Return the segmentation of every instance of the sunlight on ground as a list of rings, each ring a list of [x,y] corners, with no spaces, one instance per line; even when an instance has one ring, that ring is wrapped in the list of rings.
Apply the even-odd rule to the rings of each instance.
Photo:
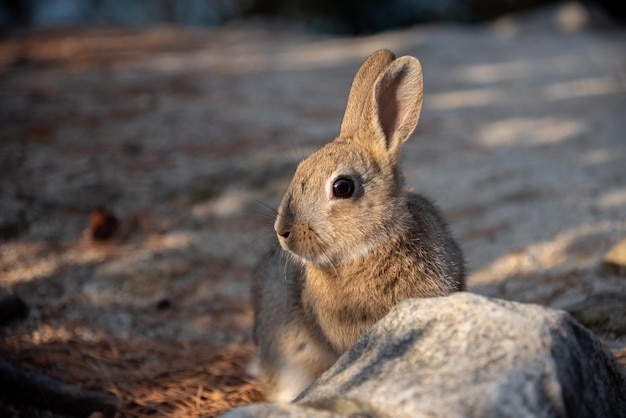
[[[222,193],[219,197],[196,204],[193,206],[192,211],[193,215],[201,218],[211,216],[224,217],[224,218],[237,213],[241,213],[247,206],[256,201],[257,197],[255,194],[239,190],[229,190]]]
[[[623,158],[618,154],[616,154],[614,150],[609,148],[601,148],[592,150],[581,156],[581,164],[585,166],[590,166],[606,164],[611,162],[618,158]]]
[[[48,240],[42,239],[31,242],[10,242],[3,244],[2,253],[0,260],[0,265],[11,266],[10,270],[3,272],[3,278],[7,284],[18,284],[52,276],[62,267],[68,265],[77,265],[98,264],[104,262],[111,258],[118,258],[123,263],[129,263],[128,259],[123,256],[125,252],[135,250],[127,244],[118,242],[113,245],[91,241],[87,233],[83,233],[73,244],[67,246],[57,245],[51,245]],[[194,239],[190,233],[182,232],[176,232],[168,234],[155,234],[147,238],[142,245],[146,250],[133,257],[133,262],[146,257],[155,252],[187,247]],[[23,261],[33,254],[41,254],[27,262]]]
[[[591,96],[623,93],[626,89],[626,83],[620,83],[618,79],[613,77],[595,77],[591,78],[586,78],[552,84],[544,88],[541,95],[547,100],[559,100]]]
[[[10,270],[3,271],[3,281],[9,285],[30,281],[39,278],[48,276],[54,273],[58,268],[60,264],[60,258],[55,254],[51,253],[45,254],[46,248],[45,242],[42,240],[35,242],[16,242],[4,243],[2,247],[2,257],[0,260],[0,264],[6,266],[10,266]],[[38,257],[32,262],[27,263],[22,261],[26,254],[43,254]]]
[[[512,278],[537,274],[545,274],[547,271],[585,269],[590,265],[597,265],[605,251],[611,244],[608,238],[614,227],[614,223],[606,222],[599,222],[591,224],[585,224],[561,233],[551,239],[530,244],[522,248],[504,253],[492,262],[484,267],[478,269],[471,274],[469,280],[472,287],[487,284],[502,283]]]
[[[608,191],[598,198],[598,202],[601,208],[621,208],[626,207],[626,188],[620,188],[622,189]]]
[[[391,31],[383,34],[369,37],[337,39],[319,42],[300,48],[295,48],[278,55],[277,60],[279,70],[306,70],[330,67],[350,63],[355,61],[359,62],[374,51],[385,48],[394,51],[402,50],[419,45],[423,37],[413,33],[404,31]]]
[[[580,61],[580,55],[560,55],[557,57],[519,60],[515,61],[499,62],[465,66],[456,71],[459,80],[468,82],[474,84],[485,84],[523,79],[540,75],[562,76],[578,73],[581,69],[577,67]]]
[[[384,34],[369,37],[336,39],[298,43],[292,46],[286,46],[277,52],[270,49],[271,45],[267,45],[261,50],[225,50],[223,54],[218,55],[208,53],[202,50],[190,54],[184,60],[180,60],[180,54],[174,53],[165,53],[155,54],[148,61],[153,70],[169,73],[193,70],[204,70],[215,69],[225,71],[232,75],[251,74],[269,71],[292,71],[311,70],[334,67],[355,62],[360,62],[373,51],[384,48],[396,51],[414,47],[420,43],[423,37],[409,31],[391,31]]]
[[[519,145],[523,144],[527,146],[550,144],[564,141],[570,139],[575,136],[583,134],[590,130],[585,121],[570,119],[561,119],[549,117],[547,118],[512,118],[498,121],[486,124],[480,130],[478,134],[478,142],[485,146],[492,148],[510,145]]]
[[[499,90],[495,89],[476,89],[472,90],[459,90],[451,92],[439,93],[429,95],[425,102],[425,106],[437,110],[455,109],[467,107],[485,106],[506,101]]]
[[[615,77],[594,77],[550,84],[543,87],[533,88],[529,93],[535,92],[536,97],[546,101],[554,101],[602,95],[623,94],[626,90],[626,84],[621,82]],[[459,90],[429,95],[425,103],[430,108],[437,110],[447,110],[468,107],[475,107],[502,104],[509,105],[511,101],[510,94],[504,89],[495,87],[481,89]]]

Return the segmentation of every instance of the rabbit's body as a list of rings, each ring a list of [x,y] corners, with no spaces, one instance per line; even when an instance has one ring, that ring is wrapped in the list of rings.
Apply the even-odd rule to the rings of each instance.
[[[413,131],[419,116],[422,93],[421,68],[415,57],[396,58],[388,51],[379,51],[368,58],[355,77],[339,137],[302,162],[282,200],[275,225],[279,243],[290,257],[282,260],[276,256],[260,270],[254,285],[255,315],[255,339],[259,347],[257,362],[259,376],[264,384],[267,398],[274,401],[289,401],[329,366],[377,321],[387,314],[394,305],[407,298],[441,296],[464,289],[464,264],[462,254],[438,210],[426,198],[405,189],[398,163],[399,148]]]
[[[404,209],[411,215],[401,234],[388,237],[388,241],[370,251],[367,256],[342,264],[327,266],[306,265],[302,301],[305,314],[310,321],[317,323],[332,349],[339,355],[345,351],[377,321],[387,314],[392,306],[407,298],[443,296],[463,288],[463,267],[461,263],[450,263],[446,260],[461,259],[460,250],[440,221],[431,203],[419,195],[408,193]],[[440,242],[433,242],[431,237],[438,237]],[[405,235],[409,226],[411,235]],[[397,219],[402,222],[407,220]]]

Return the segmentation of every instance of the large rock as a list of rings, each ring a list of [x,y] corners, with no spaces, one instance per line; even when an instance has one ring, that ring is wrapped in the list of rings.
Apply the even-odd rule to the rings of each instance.
[[[567,313],[538,306],[492,299],[468,293],[460,293],[444,298],[408,300],[400,304],[386,317],[378,323],[292,404],[284,406],[264,404],[251,405],[230,411],[226,417],[330,417],[341,416],[364,417],[592,417],[626,417],[626,376],[611,353],[586,329],[579,324]]]

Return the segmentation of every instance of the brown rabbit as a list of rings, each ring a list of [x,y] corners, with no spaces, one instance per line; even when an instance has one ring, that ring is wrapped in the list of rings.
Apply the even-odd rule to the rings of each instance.
[[[413,132],[419,117],[422,101],[422,73],[419,61],[407,55],[397,59],[390,51],[382,50],[370,56],[358,71],[352,85],[339,137],[313,154],[299,165],[280,205],[274,227],[280,244],[288,257],[281,258],[277,251],[259,271],[254,283],[255,321],[254,336],[259,348],[255,364],[256,372],[264,385],[267,400],[279,402],[291,401],[397,303],[407,298],[441,296],[464,289],[464,261],[461,251],[436,207],[425,198],[406,189],[398,160],[401,146]]]

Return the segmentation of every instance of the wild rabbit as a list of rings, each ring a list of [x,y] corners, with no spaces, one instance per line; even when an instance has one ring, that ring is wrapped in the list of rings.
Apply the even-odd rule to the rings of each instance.
[[[462,253],[437,208],[425,198],[405,188],[398,160],[401,146],[413,132],[418,120],[422,103],[422,73],[419,61],[415,57],[406,56],[396,59],[391,51],[381,50],[370,56],[357,72],[351,88],[339,137],[300,163],[280,205],[274,227],[285,257],[277,251],[258,272],[253,287],[255,310],[254,338],[259,348],[254,368],[264,386],[266,399],[276,402],[290,402],[397,303],[407,298],[441,296],[464,289],[464,262]]]

